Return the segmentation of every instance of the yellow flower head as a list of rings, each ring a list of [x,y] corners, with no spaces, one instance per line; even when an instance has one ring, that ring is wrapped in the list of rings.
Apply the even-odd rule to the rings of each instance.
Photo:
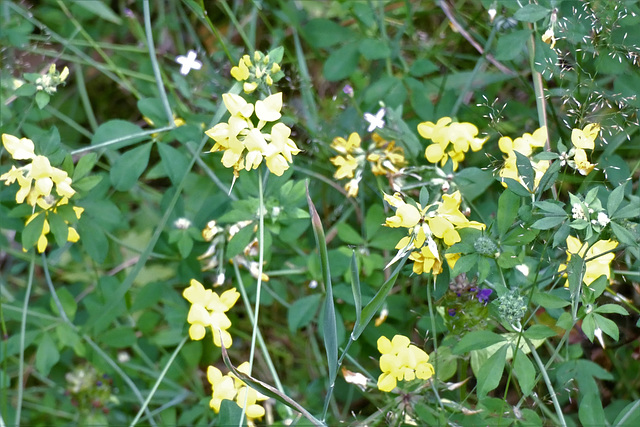
[[[401,335],[395,335],[391,341],[387,338],[383,336],[378,339],[377,344],[378,349],[381,354],[379,362],[380,368],[382,372],[378,379],[378,387],[381,391],[390,392],[397,386],[397,381],[410,381],[416,378],[426,380],[432,377],[435,373],[432,365],[428,363],[429,357],[423,350],[410,343],[409,338]]]
[[[567,264],[570,261],[572,254],[576,254],[585,259],[596,258],[586,262],[583,279],[583,283],[587,286],[604,274],[609,280],[610,276],[610,265],[615,257],[614,253],[610,252],[618,246],[618,242],[611,240],[599,240],[589,248],[587,243],[583,243],[577,238],[569,235],[566,240],[567,248]],[[567,265],[561,264],[558,270],[559,272],[566,271]],[[568,280],[565,285],[568,286]]]
[[[473,151],[479,151],[488,138],[477,138],[478,130],[476,126],[470,123],[463,122],[463,123],[454,122],[448,117],[443,117],[435,124],[431,122],[423,122],[418,125],[418,131],[420,135],[426,139],[430,139],[434,142],[428,146],[425,151],[425,157],[431,163],[440,163],[443,167],[450,158],[453,164],[453,170],[457,170],[459,163],[464,160],[466,152],[470,149]]]
[[[249,424],[252,425],[254,420],[259,420],[265,415],[265,409],[257,403],[268,399],[268,397],[248,386],[241,380],[231,373],[223,375],[221,371],[214,366],[209,366],[207,372],[207,378],[212,387],[212,397],[210,401],[210,406],[217,414],[220,410],[222,400],[230,400],[235,401],[240,408],[245,408],[245,414],[249,420]],[[249,362],[244,362],[237,368],[240,373],[249,374]]]
[[[261,52],[257,51],[253,53],[253,62],[249,55],[243,55],[237,66],[231,68],[231,75],[237,82],[243,82],[243,90],[247,93],[252,93],[261,85],[271,86],[273,82],[278,80],[284,75],[281,71],[280,66],[277,62],[271,59],[269,55],[265,55]]]

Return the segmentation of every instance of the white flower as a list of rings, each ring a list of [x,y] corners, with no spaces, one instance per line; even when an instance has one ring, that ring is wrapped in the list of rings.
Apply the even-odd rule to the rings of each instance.
[[[597,216],[597,222],[600,226],[605,227],[610,221],[610,220],[606,213],[602,212],[599,212]]]
[[[573,220],[574,219],[586,219],[586,217],[581,205],[577,203],[575,203],[572,207]]]
[[[200,70],[202,66],[202,63],[196,59],[197,55],[195,51],[191,50],[190,49],[186,57],[181,55],[177,57],[175,61],[181,65],[180,72],[183,75],[187,75],[192,69],[196,70]]]
[[[367,129],[368,132],[373,132],[377,127],[382,129],[385,125],[384,118],[386,112],[384,108],[380,108],[377,113],[373,115],[369,113],[365,113],[364,116],[365,120],[370,123]]]
[[[175,228],[183,230],[188,229],[192,224],[190,220],[186,218],[182,217],[177,219],[176,219],[173,224]]]

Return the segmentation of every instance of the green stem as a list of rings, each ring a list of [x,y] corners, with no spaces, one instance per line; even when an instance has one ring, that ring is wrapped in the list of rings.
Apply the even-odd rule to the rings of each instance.
[[[444,406],[438,392],[435,382],[438,376],[438,351],[437,336],[436,332],[434,312],[433,308],[431,292],[429,283],[426,285],[427,293],[428,307],[430,318],[432,337],[434,348],[434,354],[436,354],[436,358],[434,362],[434,375],[431,384],[434,394],[441,408],[444,410]],[[433,282],[434,290],[436,285],[437,275],[433,275]]]
[[[133,427],[138,421],[142,415],[143,412],[147,411],[148,405],[166,374],[168,370],[184,345],[189,337],[185,336],[173,353],[167,362],[164,368],[160,374],[157,380],[136,416],[132,422],[130,423],[130,427]]]
[[[20,422],[24,388],[24,359],[25,345],[26,323],[28,306],[33,283],[34,270],[35,266],[35,252],[33,252],[31,258],[29,268],[29,272],[26,292],[25,294],[22,314],[20,331],[19,354],[18,379],[18,393],[16,406],[15,425],[18,426],[22,424]]]
[[[158,64],[156,55],[150,18],[149,0],[143,0],[143,12],[144,16],[145,30],[149,52],[151,62],[159,93],[168,121],[168,123],[171,128],[175,127],[173,116],[162,80],[162,78]]]
[[[153,134],[167,131],[171,130],[176,127],[174,126],[161,127],[163,128],[149,130],[130,135],[127,135],[109,140],[102,143],[89,146],[81,148],[71,151],[70,155],[74,155],[107,147],[115,144],[120,143],[141,137]]]
[[[81,65],[76,63],[74,66],[74,75],[76,79],[78,91],[84,108],[85,114],[93,132],[97,131],[98,125],[89,97],[86,87],[83,71]]]
[[[542,375],[546,385],[554,406],[559,422],[562,427],[566,427],[567,426],[566,422],[564,418],[562,409],[557,398],[557,395],[552,385],[544,365],[541,360],[539,356],[535,347],[528,338],[524,337],[525,341],[528,345],[535,361]]]

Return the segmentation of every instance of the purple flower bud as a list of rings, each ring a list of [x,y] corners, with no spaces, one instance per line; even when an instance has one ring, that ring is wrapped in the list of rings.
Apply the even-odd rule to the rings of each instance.
[[[348,84],[343,87],[343,93],[350,97],[353,97],[354,95],[354,91],[352,86]]]
[[[451,307],[448,311],[448,313],[451,317],[455,316],[456,312],[456,310],[452,308]]]

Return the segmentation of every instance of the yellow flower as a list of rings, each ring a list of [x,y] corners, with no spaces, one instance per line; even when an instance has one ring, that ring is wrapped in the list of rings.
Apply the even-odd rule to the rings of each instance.
[[[432,377],[435,373],[432,365],[428,363],[429,357],[423,350],[410,343],[409,338],[401,335],[395,335],[391,341],[387,338],[383,336],[378,339],[377,344],[378,349],[381,354],[379,361],[380,368],[382,372],[378,379],[377,385],[380,390],[386,392],[392,391],[397,385],[397,381],[410,381],[416,378],[426,380]]]
[[[235,288],[226,291],[219,295],[211,290],[205,288],[201,283],[194,279],[190,280],[190,286],[183,291],[183,297],[192,304],[188,314],[187,320],[190,325],[189,332],[191,340],[199,340],[203,339],[206,333],[206,328],[210,327],[212,331],[214,344],[220,348],[223,344],[227,348],[232,346],[232,338],[227,329],[231,328],[231,322],[225,313],[234,306],[240,295]]]
[[[575,163],[575,168],[584,176],[588,175],[595,167],[595,165],[590,163],[587,157],[585,150],[580,148],[576,148],[573,160],[574,165]]]
[[[479,151],[488,138],[477,138],[478,130],[476,126],[470,123],[465,122],[461,123],[454,122],[448,117],[443,117],[435,124],[431,122],[423,122],[418,125],[418,131],[421,136],[427,139],[431,139],[434,143],[428,146],[425,151],[425,156],[430,163],[440,163],[443,167],[449,158],[453,161],[453,170],[457,170],[459,163],[464,160],[466,152],[471,148],[472,151]]]
[[[330,159],[330,161],[333,165],[339,167],[334,174],[335,179],[342,179],[346,177],[350,178],[354,178],[354,173],[359,165],[358,160],[351,155],[352,154],[348,154],[344,156],[337,156]]]
[[[331,147],[337,151],[342,154],[347,154],[352,153],[355,149],[360,148],[361,143],[361,139],[358,133],[354,132],[349,135],[348,141],[341,137],[335,137],[332,143]]]
[[[213,366],[209,366],[207,370],[207,378],[212,387],[212,397],[210,401],[210,407],[217,413],[219,412],[222,400],[234,400],[237,393],[237,391],[234,385],[234,379],[231,377],[226,375],[222,375],[222,372],[217,368]]]
[[[578,129],[572,129],[571,140],[574,147],[581,149],[589,149],[593,150],[595,147],[595,140],[599,134],[600,130],[600,124],[587,124],[582,130]]]
[[[2,141],[5,148],[11,155],[15,160],[26,160],[31,159],[35,157],[34,150],[35,149],[33,141],[27,138],[23,138],[19,139],[15,136],[8,134],[2,134]]]
[[[417,274],[424,274],[431,273],[435,275],[442,273],[442,261],[431,250],[428,246],[422,246],[418,252],[412,252],[408,259],[414,261],[413,268],[413,272]]]
[[[207,370],[207,378],[212,387],[212,397],[210,401],[210,406],[217,414],[220,410],[222,400],[234,400],[240,408],[245,407],[245,414],[249,420],[249,425],[253,425],[253,421],[261,419],[265,414],[265,409],[257,403],[268,399],[268,397],[248,386],[241,380],[231,373],[223,375],[221,371],[214,366],[209,366]],[[249,362],[244,362],[237,368],[240,373],[249,374]]]
[[[584,284],[588,286],[600,276],[605,275],[609,280],[610,276],[610,264],[616,256],[613,252],[605,253],[614,249],[618,246],[618,242],[611,240],[600,240],[595,243],[589,248],[587,243],[583,243],[577,238],[569,235],[566,240],[567,248],[567,263],[570,261],[572,254],[577,254],[584,259],[596,258],[586,262],[583,280]],[[566,271],[567,264],[561,264],[558,270],[559,272]],[[568,286],[568,280],[565,285]]]
[[[558,39],[555,36],[553,28],[549,27],[542,36],[541,38],[543,42],[549,44],[551,48],[552,49],[553,49]]]

